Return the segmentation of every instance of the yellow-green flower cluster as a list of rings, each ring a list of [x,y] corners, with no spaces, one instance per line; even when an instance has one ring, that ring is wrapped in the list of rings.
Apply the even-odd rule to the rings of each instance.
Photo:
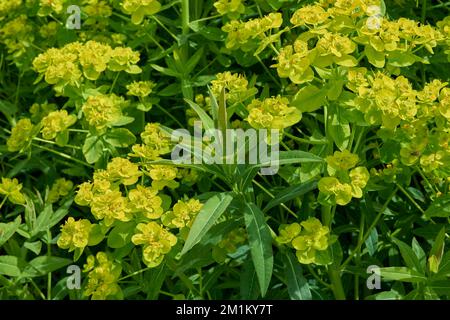
[[[30,107],[29,111],[31,114],[31,120],[36,123],[38,123],[46,116],[53,111],[57,111],[57,107],[56,104],[49,103],[45,102],[47,103],[38,104],[40,103],[35,103]]]
[[[276,58],[278,63],[273,65],[272,67],[276,67],[279,77],[284,78],[289,78],[294,84],[299,84],[313,80],[314,74],[310,66],[314,59],[311,54],[312,53],[308,48],[308,42],[298,39],[294,43],[294,45],[288,45],[282,48]]]
[[[406,77],[400,76],[394,79],[380,72],[372,76],[367,75],[368,85],[364,82],[357,88],[358,97],[355,99],[356,107],[364,113],[365,119],[371,125],[380,125],[393,131],[399,125],[402,120],[413,120],[418,110],[416,103],[417,92],[413,89],[411,84]]]
[[[44,139],[48,139],[50,140],[55,138],[60,133],[65,131],[77,121],[76,115],[69,115],[66,110],[55,111],[51,112],[46,116],[42,119],[41,124],[42,122],[42,127],[41,132]]]
[[[307,5],[295,11],[290,20],[291,23],[295,26],[304,26],[302,25],[316,26],[323,23],[328,19],[329,15],[325,9],[320,6],[321,5]]]
[[[214,95],[218,100],[221,94],[223,89],[225,89],[225,93],[226,99],[228,105],[232,105],[238,102],[241,102],[255,95],[257,89],[253,87],[248,89],[248,81],[243,75],[239,74],[233,74],[227,71],[228,72],[220,73],[216,74],[216,79],[211,81],[211,90]]]
[[[249,114],[246,120],[247,120],[252,127],[256,129],[277,129],[281,130],[297,123],[300,121],[302,116],[300,111],[294,107],[289,107],[289,103],[288,99],[280,96],[267,98],[262,101],[254,99],[247,107]]]
[[[126,87],[128,91],[127,94],[130,95],[142,98],[146,97],[151,94],[153,89],[156,85],[156,84],[151,81],[135,81],[126,86]]]
[[[166,229],[154,221],[147,223],[141,223],[136,226],[137,233],[132,236],[132,242],[136,245],[143,245],[143,262],[149,267],[156,267],[161,263],[165,256],[177,242],[176,236],[171,233]]]
[[[18,182],[19,181],[15,178],[11,179],[2,177],[2,181],[0,184],[0,194],[7,198],[11,203],[16,204],[25,204],[26,200],[24,194],[21,192],[22,188],[22,184]],[[4,199],[3,202],[5,201]]]
[[[113,158],[108,165],[106,170],[99,170],[94,173],[94,178],[93,182],[85,182],[79,186],[79,189],[75,198],[75,202],[82,206],[90,206],[92,213],[97,220],[103,220],[106,226],[111,226],[116,220],[124,222],[130,221],[133,217],[133,212],[136,212],[136,207],[132,205],[130,196],[124,197],[120,189],[120,185],[129,186],[135,184],[142,174],[139,170],[139,167],[126,159],[120,158]],[[160,202],[148,200],[149,203],[154,205],[153,211],[160,211]],[[133,196],[137,196],[134,191]]]
[[[127,101],[123,100],[125,99],[114,94],[99,94],[89,96],[84,104],[83,103],[82,110],[85,118],[91,127],[95,128],[99,131],[104,131],[107,127],[111,127],[118,124],[121,120],[123,116],[122,110],[128,105]]]
[[[121,5],[124,12],[127,14],[131,15],[131,19],[132,23],[136,24],[140,24],[143,20],[146,15],[152,15],[158,12],[161,8],[161,4],[156,0],[124,0]]]
[[[33,64],[34,69],[45,78],[46,82],[54,86],[55,90],[59,93],[67,85],[78,87],[83,80],[82,76],[90,80],[97,80],[101,74],[107,70],[116,71],[114,72],[123,71],[133,74],[143,71],[135,64],[140,60],[139,53],[127,47],[117,47],[113,49],[108,45],[91,40],[83,44],[79,42],[75,42],[68,44],[61,48],[50,48],[45,52],[40,54],[34,59]]]
[[[332,62],[342,66],[349,67],[353,67],[357,65],[357,61],[355,57],[350,55],[355,51],[357,46],[351,39],[346,36],[336,33],[327,32],[321,36],[316,44],[316,48],[318,55],[317,59],[321,66],[329,66]]]
[[[5,16],[12,12],[16,9],[20,7],[22,4],[22,0],[12,0],[8,1],[1,1],[0,4],[0,20]]]
[[[38,13],[39,16],[45,16],[49,15],[53,13],[59,14],[63,11],[64,5],[65,0],[39,0],[39,5],[40,7]]]
[[[143,144],[137,144],[132,147],[133,153],[131,156],[139,157],[148,160],[155,160],[160,159],[161,155],[171,152],[172,148],[172,143],[169,135],[162,131],[159,123],[148,123],[145,127],[144,131],[140,134]]]
[[[281,13],[271,13],[261,18],[253,19],[246,22],[241,22],[237,20],[232,20],[221,28],[227,33],[226,46],[227,49],[235,50],[240,49],[243,51],[247,51],[254,50],[258,40],[261,40],[265,38],[265,32],[270,31],[268,30],[279,28],[283,22]]]
[[[11,54],[13,58],[21,57],[29,48],[34,39],[31,24],[26,15],[20,15],[14,19],[7,22],[2,25],[0,29],[0,40],[3,42],[7,49],[9,54]]]
[[[217,10],[220,15],[226,15],[231,19],[238,19],[240,15],[244,13],[245,12],[245,8],[244,4],[242,0],[219,0],[215,2],[214,1],[214,6]]]
[[[109,1],[97,0],[83,0],[82,12],[86,14],[88,18],[82,23],[85,25],[91,25],[97,27],[103,26],[102,20],[106,19],[112,15],[112,9],[108,2]]]
[[[25,118],[20,120],[16,124],[16,126],[12,128],[10,137],[8,138],[7,143],[8,151],[14,152],[17,151],[21,151],[25,148],[29,146],[33,137],[34,133],[34,127],[29,118]]]
[[[61,234],[57,241],[57,244],[60,248],[69,250],[69,252],[73,251],[77,249],[83,250],[88,244],[89,240],[89,235],[92,229],[92,225],[90,221],[86,219],[81,219],[76,221],[73,217],[69,217],[64,225],[61,226]]]
[[[190,199],[187,201],[180,200],[173,206],[172,211],[165,212],[161,219],[164,225],[170,228],[178,228],[180,229],[186,227],[190,228],[196,216],[200,211],[203,205],[199,200],[195,199]]]
[[[315,218],[309,218],[309,219],[300,223],[297,223],[281,225],[279,229],[279,235],[276,239],[277,242],[281,244],[285,244],[293,247],[296,251],[296,255],[300,263],[305,264],[318,263],[317,258],[317,251],[322,251],[327,250],[330,241],[329,228],[325,226],[323,226],[319,220]]]
[[[212,254],[215,261],[222,263],[226,260],[228,254],[232,254],[232,253],[236,252],[239,245],[245,243],[247,238],[247,234],[243,227],[233,230],[226,235],[217,245],[213,247]]]
[[[48,202],[50,203],[54,203],[58,201],[61,197],[67,196],[72,189],[73,189],[73,182],[64,178],[58,178],[53,184],[50,190],[49,191],[48,198]]]
[[[161,190],[167,187],[171,189],[176,189],[180,184],[175,180],[178,174],[178,170],[176,167],[169,165],[147,165],[145,166],[148,171],[148,176],[150,176],[152,180],[152,187],[157,190]]]
[[[163,212],[162,203],[162,199],[158,196],[158,192],[157,190],[139,185],[137,185],[135,189],[131,190],[128,195],[130,201],[130,205],[133,212],[143,213],[147,218],[152,219],[156,219],[160,218]]]
[[[355,167],[359,160],[358,156],[349,152],[348,150],[341,151],[336,151],[333,156],[329,156],[326,158],[327,166],[327,170],[330,176],[328,177],[324,177],[319,181],[318,186],[319,190],[324,201],[333,204],[337,204],[343,206],[349,203],[353,197],[357,198],[361,198],[363,194],[363,190],[366,186],[370,176],[367,168],[361,166]]]
[[[103,252],[98,252],[95,257],[91,255],[87,258],[87,262],[84,266],[84,272],[88,272],[88,279],[84,294],[86,296],[91,296],[92,300],[104,300],[108,298],[112,298],[120,293],[121,289],[117,283],[121,273],[121,266],[116,263]]]

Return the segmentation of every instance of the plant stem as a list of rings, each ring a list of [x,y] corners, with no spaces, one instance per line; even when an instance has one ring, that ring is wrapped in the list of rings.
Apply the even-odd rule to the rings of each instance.
[[[285,131],[285,132],[282,133],[287,136],[289,138],[295,141],[308,144],[315,145],[325,145],[329,143],[326,141],[314,141],[305,139],[298,137],[295,136]]]
[[[340,268],[330,267],[328,271],[328,272],[330,279],[333,293],[337,301],[338,300],[346,300],[346,298],[344,290],[341,279],[341,273],[339,269]]]
[[[275,197],[270,191],[265,188],[255,180],[253,178],[252,182],[256,185],[267,194],[272,198],[276,198]],[[298,218],[297,214],[296,214],[283,203],[279,204],[287,211],[292,214],[295,218]]]
[[[367,230],[363,238],[359,241],[358,241],[357,245],[350,255],[349,256],[344,262],[341,266],[341,270],[344,269],[347,264],[352,260],[356,253],[360,250],[362,246],[370,235],[371,231],[375,228],[379,220],[388,206],[390,202],[398,191],[398,188],[395,188],[395,189],[390,195],[380,210],[372,223]]]
[[[417,203],[411,196],[401,185],[397,184],[396,185],[398,189],[400,189],[416,208],[423,214],[426,212],[417,204]]]

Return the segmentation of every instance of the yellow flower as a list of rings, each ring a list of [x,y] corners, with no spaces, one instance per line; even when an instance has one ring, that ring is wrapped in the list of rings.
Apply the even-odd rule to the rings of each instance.
[[[138,51],[134,51],[130,48],[126,47],[117,47],[111,51],[111,58],[109,62],[108,69],[112,71],[124,71],[131,74],[137,74],[143,71],[135,64],[139,61],[140,55]]]
[[[191,227],[192,223],[193,223],[194,219],[201,209],[202,205],[199,200],[193,199],[189,199],[187,202],[180,200],[174,205],[172,210],[164,214],[161,219],[164,225],[171,227],[180,228],[187,227]]]
[[[126,86],[127,90],[128,90],[127,94],[130,95],[139,97],[144,98],[142,97],[147,97],[152,91],[152,89],[157,85],[151,81],[137,81],[139,82],[134,81]]]
[[[126,104],[125,100],[121,97],[119,97],[114,94],[108,95],[101,94],[93,96],[89,96],[85,102],[82,107],[82,111],[84,115],[90,126],[94,127],[98,130],[102,130],[107,127],[111,127],[119,121],[123,115],[122,114],[122,109]]]
[[[85,182],[78,186],[78,188],[79,188],[76,195],[74,199],[75,203],[82,206],[86,206],[90,204],[94,196],[92,190],[92,183],[88,182]]]
[[[164,258],[164,255],[167,254],[176,243],[177,239],[174,235],[155,222],[150,222],[146,224],[142,223],[137,225],[136,230],[139,232],[132,236],[132,242],[136,245],[143,245],[143,262],[149,267],[155,267],[159,265]]]
[[[352,154],[349,150],[345,149],[344,151],[335,151],[333,155],[334,156],[329,156],[325,159],[329,167],[330,167],[335,170],[342,170],[344,171],[353,168],[358,163],[359,159],[359,158],[356,154]]]
[[[292,242],[292,240],[300,234],[301,228],[300,224],[296,223],[291,223],[293,224],[285,224],[280,226],[279,231],[279,236],[277,236],[276,241],[281,244],[287,244]]]
[[[148,147],[152,149],[156,154],[160,155],[166,154],[172,151],[172,144],[170,136],[162,131],[159,123],[148,123],[145,127],[144,131],[140,135],[143,143]]]
[[[289,78],[293,83],[298,84],[314,80],[314,74],[310,66],[312,62],[310,57],[307,43],[301,40],[296,40],[293,46],[289,45],[284,47],[280,50],[279,54],[276,59],[277,59],[278,63],[271,66],[277,68],[278,75],[282,78]]]
[[[101,73],[105,71],[110,60],[112,49],[109,45],[105,45],[95,41],[87,41],[81,49],[79,53],[79,61],[83,69],[83,74],[87,79],[92,80],[97,80]]]
[[[292,246],[297,250],[296,253],[298,259],[300,263],[305,264],[316,263],[316,251],[323,251],[327,249],[329,244],[329,227],[323,226],[319,220],[315,218],[309,218],[308,220],[301,222],[302,230],[298,236],[292,240]]]
[[[122,196],[122,193],[119,191],[113,191],[109,190],[102,194],[94,196],[91,202],[91,209],[92,213],[97,220],[104,220],[106,226],[110,226],[116,220],[124,222],[130,221],[132,219],[132,215],[129,204],[128,199]]]
[[[245,7],[241,0],[216,0],[218,1],[214,2],[214,6],[217,10],[220,15],[226,15],[230,18],[232,19],[236,19],[240,16],[239,15],[244,13],[245,11]]]
[[[63,249],[69,249],[69,252],[75,250],[76,248],[80,249],[84,249],[88,244],[89,238],[89,234],[91,230],[92,226],[89,220],[85,219],[81,219],[77,221],[72,217],[69,217],[66,222],[61,228],[61,234],[57,242],[58,246]]]
[[[64,4],[64,0],[40,0],[40,8],[37,15],[44,16],[48,15],[54,12],[58,14],[62,12]]]
[[[218,100],[221,94],[223,89],[225,89],[227,104],[232,105],[238,102],[244,101],[255,94],[257,90],[254,88],[248,88],[248,82],[244,75],[238,74],[233,74],[227,71],[228,72],[220,73],[216,74],[216,79],[211,81],[211,90],[214,95]]]
[[[365,188],[370,177],[369,171],[364,167],[357,167],[353,169],[352,169],[349,174],[351,181],[352,192],[352,196],[356,198],[361,198],[362,196],[362,189]]]
[[[288,99],[280,96],[265,99],[264,101],[254,100],[246,107],[249,111],[249,115],[246,120],[250,123],[250,125],[256,129],[280,129],[280,130],[298,123],[301,119],[301,113],[297,108],[288,106]]]
[[[92,255],[87,258],[87,263],[84,267],[84,272],[88,272],[88,279],[84,294],[86,296],[91,296],[92,300],[104,300],[117,294],[120,292],[120,288],[117,283],[121,273],[121,267],[108,257],[106,253],[102,252],[98,252],[95,259]]]
[[[152,187],[157,190],[161,190],[166,186],[172,189],[178,188],[179,183],[175,181],[177,174],[177,168],[169,165],[149,165],[148,167],[149,171],[149,175],[152,179]]]
[[[22,183],[21,185],[16,178],[11,179],[2,177],[2,181],[0,184],[0,194],[4,195],[11,202],[15,204],[23,204],[26,202],[25,197],[22,193],[21,191],[22,187]]]
[[[144,187],[140,185],[136,185],[136,189],[131,190],[128,195],[128,199],[133,210],[137,212],[142,212],[147,218],[151,219],[155,219],[160,218],[163,212],[162,203],[162,199],[157,195],[159,191]]]
[[[135,24],[140,24],[146,15],[152,15],[158,12],[161,8],[161,4],[156,0],[124,0],[122,4],[122,8],[125,13],[131,15],[131,21]]]
[[[41,131],[44,139],[48,139],[50,140],[55,138],[60,133],[66,130],[75,123],[77,119],[75,115],[69,115],[66,110],[55,111],[51,112],[46,116],[42,119],[42,127]]]
[[[290,22],[295,26],[301,26],[306,24],[314,26],[324,23],[328,19],[329,15],[320,5],[307,5],[295,11],[292,17],[291,16]]]
[[[68,180],[64,178],[58,178],[53,184],[49,192],[48,196],[48,200],[50,203],[54,203],[58,201],[60,197],[67,196],[72,189],[73,185],[72,181]]]
[[[8,151],[13,152],[17,151],[21,151],[30,144],[33,137],[33,125],[28,117],[20,120],[16,124],[16,126],[12,128],[10,137],[8,138],[7,143]]]
[[[333,177],[325,177],[320,179],[318,185],[319,191],[325,195],[331,197],[331,200],[339,205],[343,206],[347,204],[351,201],[352,195],[352,185],[345,183],[341,183],[337,178]]]
[[[108,176],[111,181],[115,181],[121,183],[125,185],[132,185],[136,183],[139,178],[142,174],[139,170],[139,166],[131,162],[127,159],[117,157],[114,158],[108,163],[107,168]]]

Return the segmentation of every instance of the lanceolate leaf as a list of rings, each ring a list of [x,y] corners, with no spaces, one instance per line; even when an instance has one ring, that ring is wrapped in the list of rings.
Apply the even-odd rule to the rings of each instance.
[[[263,212],[253,203],[246,203],[244,214],[245,222],[248,234],[250,248],[254,265],[258,278],[261,294],[264,297],[268,289],[272,275],[273,266],[272,240],[269,228],[265,221]]]
[[[194,245],[198,243],[207,232],[214,224],[217,220],[225,211],[233,199],[232,195],[229,193],[222,193],[212,197],[205,203],[195,219],[192,226],[183,248],[180,254],[184,254],[191,249]]]
[[[291,252],[287,252],[283,257],[285,268],[286,279],[289,295],[292,300],[311,300],[312,298],[310,289],[306,279],[303,275],[300,265],[297,260]]]

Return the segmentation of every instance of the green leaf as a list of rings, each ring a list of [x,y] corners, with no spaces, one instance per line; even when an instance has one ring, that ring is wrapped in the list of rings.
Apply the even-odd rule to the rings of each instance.
[[[450,281],[448,280],[434,280],[436,281],[432,281],[426,286],[431,289],[438,295],[450,296]]]
[[[408,267],[417,271],[424,274],[424,270],[420,264],[418,258],[414,252],[411,247],[410,247],[405,243],[399,240],[394,238],[393,241],[398,247],[400,251],[402,257],[407,267]]]
[[[409,268],[405,267],[387,267],[383,268],[380,268],[380,275],[386,280],[393,280],[398,281],[415,283],[419,282],[423,282],[427,280],[427,278],[419,272]]]
[[[293,199],[301,196],[317,188],[317,181],[313,180],[308,182],[297,185],[293,185],[276,194],[274,198],[264,207],[263,211],[264,213],[276,206],[282,203],[285,203]]]
[[[393,51],[388,54],[388,64],[389,64],[395,67],[406,67],[410,66],[416,62],[416,57],[414,54],[405,52]]]
[[[90,231],[89,236],[88,242],[88,246],[94,246],[98,244],[104,239],[106,231],[104,231],[102,227],[98,224],[94,224],[96,225],[93,225]]]
[[[211,129],[215,129],[214,122],[208,114],[199,106],[194,102],[188,99],[184,99],[189,105],[197,114],[202,122],[202,123],[204,126],[205,130]]]
[[[121,223],[112,229],[108,236],[107,241],[107,245],[111,248],[115,248],[115,249],[123,247],[131,241],[131,238],[134,233],[135,228],[136,224],[132,220],[132,222]]]
[[[294,257],[292,253],[288,252],[283,256],[286,277],[286,281],[290,298],[293,300],[311,300],[312,298],[311,292],[309,286],[305,277],[303,276],[302,269],[296,258]]]
[[[257,299],[260,291],[258,283],[258,279],[253,263],[252,259],[246,259],[243,266],[243,271],[240,278],[240,289],[241,299],[246,300],[253,300]]]
[[[421,270],[425,270],[426,266],[426,255],[424,251],[421,247],[416,239],[417,238],[413,238],[412,243],[412,249],[417,258],[418,258],[420,266],[421,266]]]
[[[115,147],[119,147],[123,148],[133,144],[135,143],[136,139],[135,135],[132,132],[125,128],[115,128],[111,130],[105,135],[105,141]]]
[[[214,224],[217,220],[225,211],[233,199],[233,196],[229,193],[220,193],[212,197],[205,203],[200,211],[196,217],[193,223],[187,238],[184,246],[181,252],[181,256],[182,255],[189,251],[192,247],[200,241],[207,232]]]
[[[366,247],[370,256],[373,256],[375,253],[377,249],[378,241],[378,233],[376,227],[375,229],[374,227],[369,236],[365,242]]]
[[[350,141],[351,135],[350,124],[346,121],[339,119],[338,115],[334,114],[331,118],[331,120],[328,127],[330,135],[333,139],[333,140],[336,145],[341,151],[345,150],[348,146]]]
[[[90,164],[97,162],[99,160],[103,153],[104,144],[102,140],[97,136],[93,136],[88,134],[88,135],[82,148],[82,151],[85,157],[86,161]]]
[[[436,217],[446,217],[444,218],[450,217],[450,195],[448,194],[447,194],[437,198],[433,202],[427,209],[425,212],[425,217],[429,218]]]
[[[291,104],[302,112],[313,112],[321,107],[325,104],[328,91],[324,89],[320,89],[313,85],[309,85],[299,90],[295,96]]]
[[[185,73],[188,74],[192,72],[192,69],[193,71],[195,67],[203,56],[204,56],[204,51],[202,46],[200,49],[199,49],[191,56],[186,64],[185,69]]]
[[[450,276],[450,251],[447,251],[444,255],[441,260],[441,262],[439,265],[438,274],[437,272],[436,277],[443,277]]]
[[[268,289],[272,275],[273,267],[272,237],[268,226],[265,221],[263,212],[253,203],[246,203],[244,210],[244,217],[249,240],[250,249],[253,262],[258,278],[262,298],[264,297]]]
[[[369,63],[378,68],[383,68],[385,65],[385,55],[383,52],[379,52],[377,51],[369,45],[366,45],[364,50],[369,62]]]
[[[20,277],[35,277],[42,276],[59,269],[73,262],[69,259],[58,257],[50,256],[40,256],[30,261],[26,267]]]
[[[37,255],[41,252],[42,244],[42,243],[39,239],[38,241],[32,242],[26,242],[24,243],[24,247],[28,249]]]
[[[0,223],[0,247],[10,238],[12,237],[19,227],[21,223],[21,215],[17,216],[13,222],[5,223]]]
[[[0,274],[13,277],[16,277],[20,276],[21,271],[18,265],[18,258],[14,256],[8,256],[4,255],[6,256],[0,256]]]

